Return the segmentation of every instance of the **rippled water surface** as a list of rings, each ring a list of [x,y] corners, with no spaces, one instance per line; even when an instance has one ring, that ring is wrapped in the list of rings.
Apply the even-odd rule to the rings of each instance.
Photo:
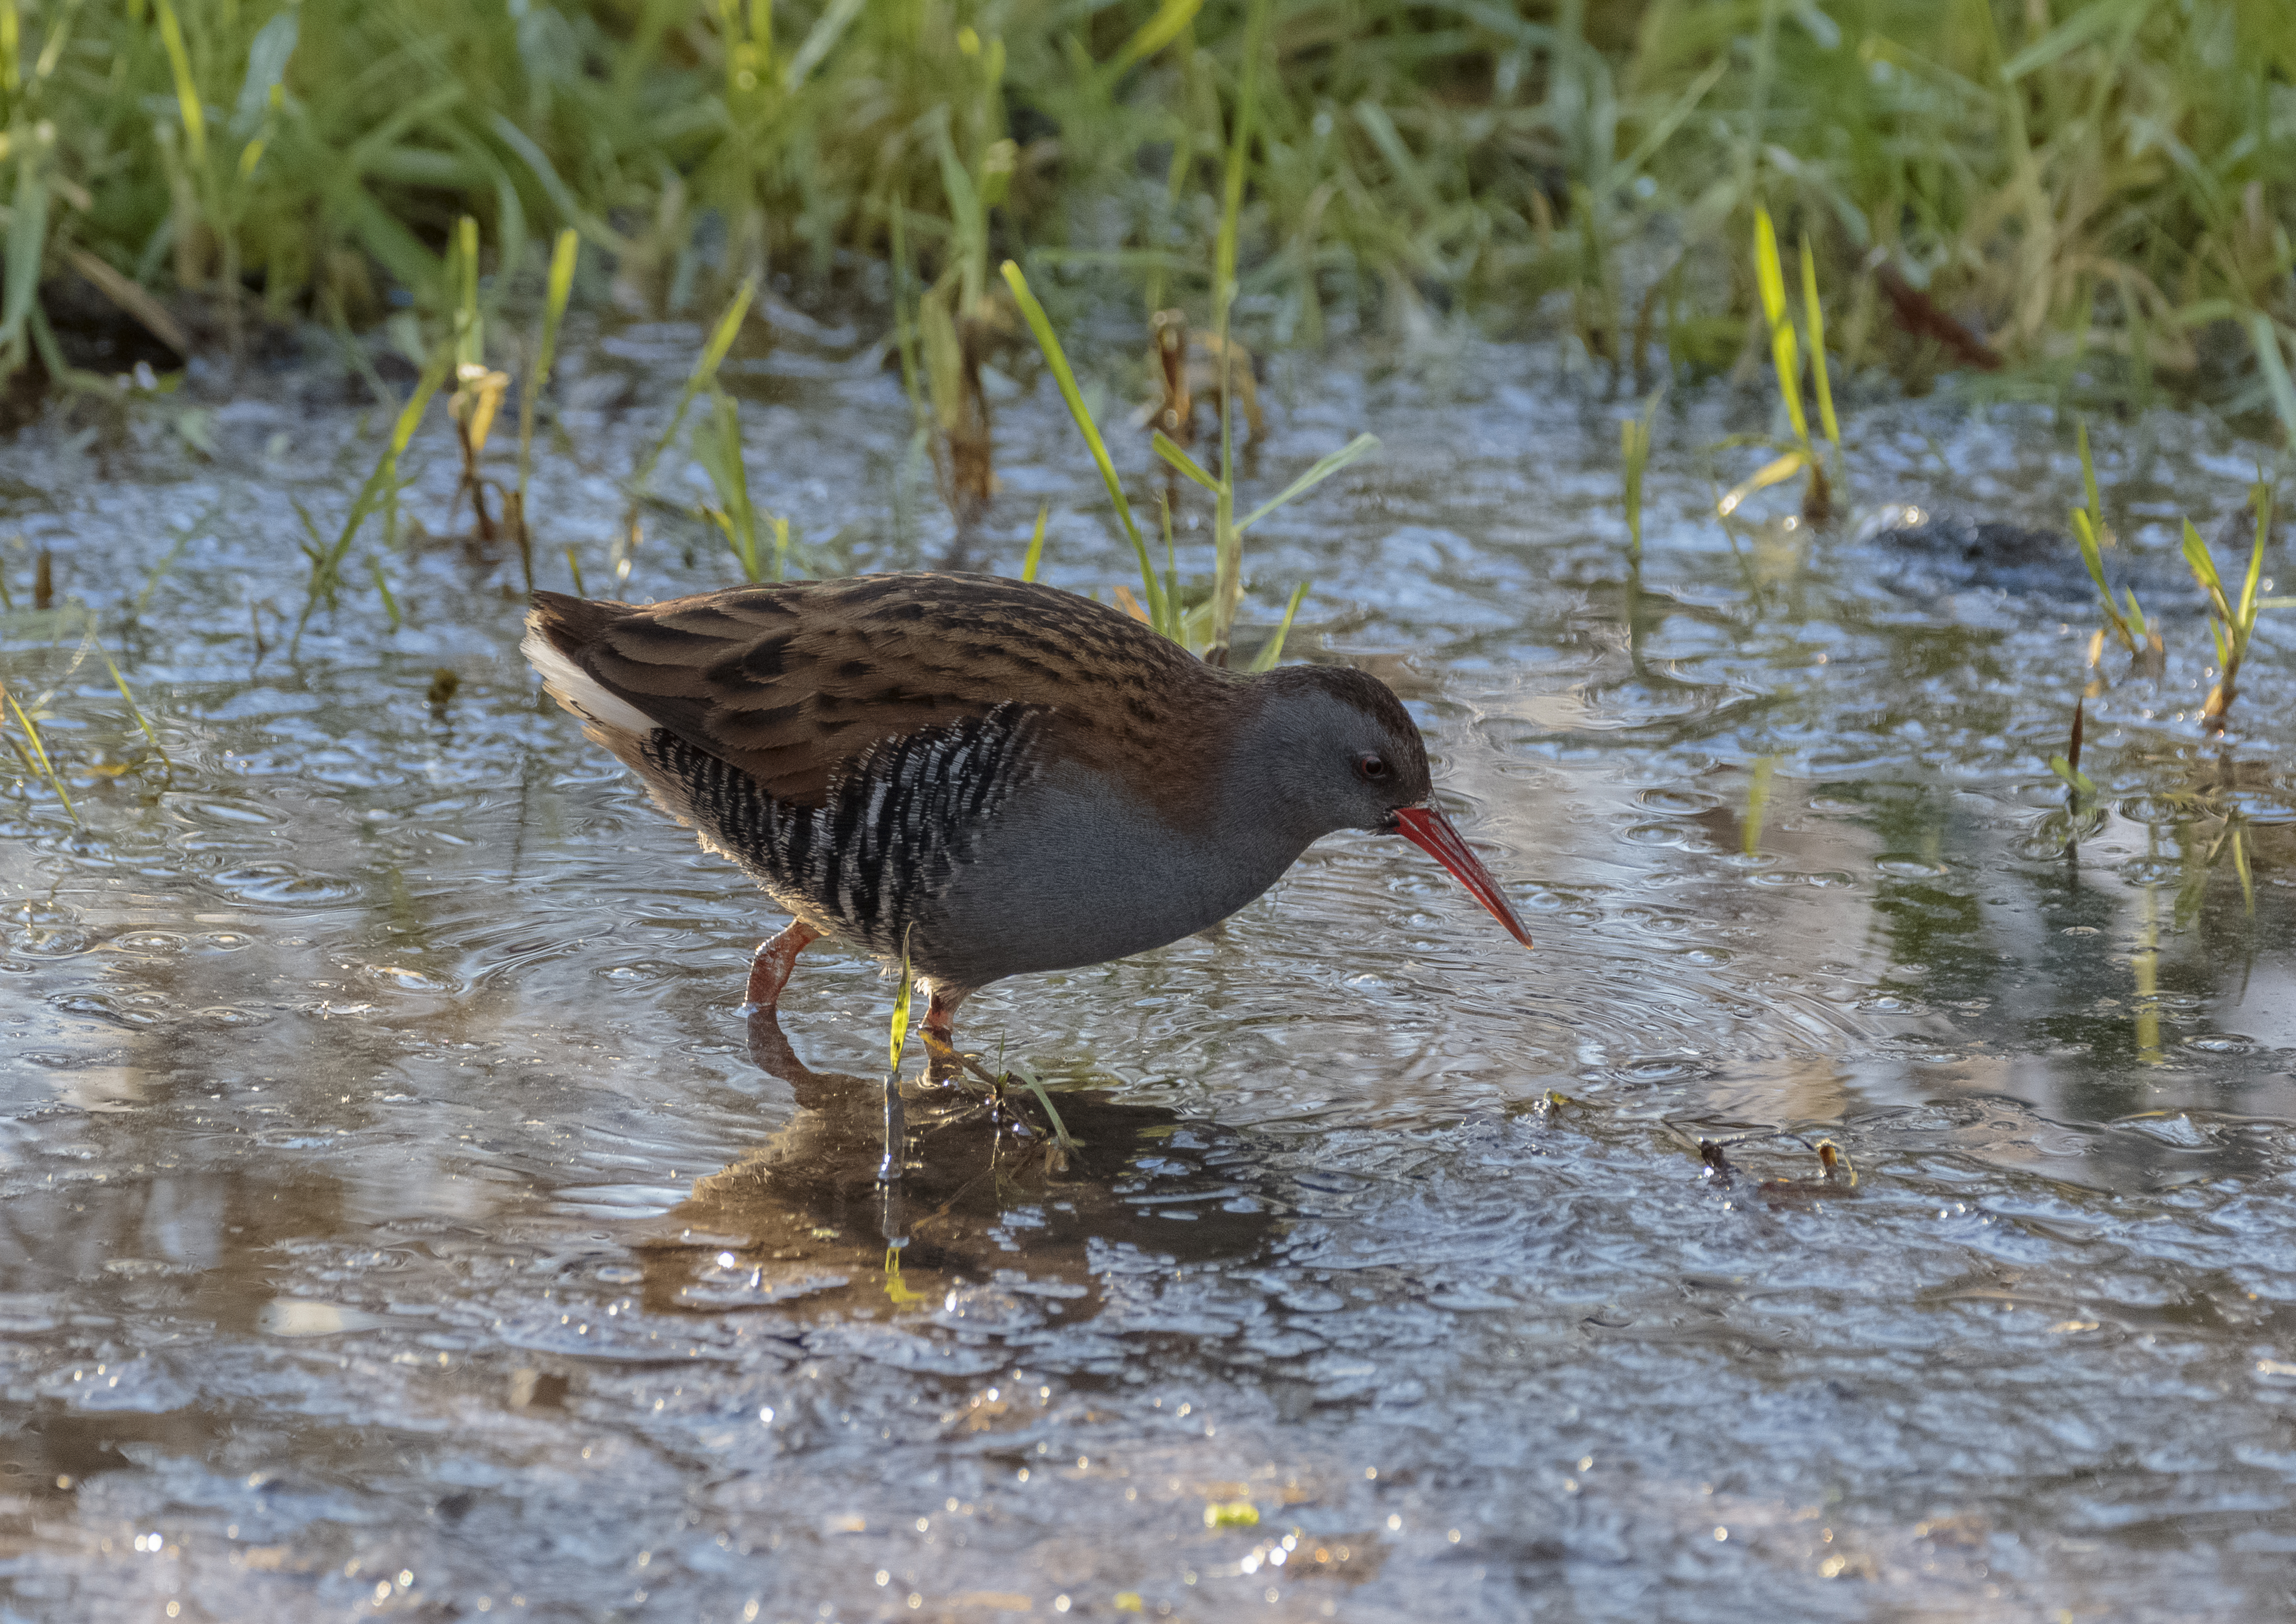
[[[1263,494],[1365,428],[1386,451],[1253,531],[1254,616],[1314,578],[1295,652],[1377,670],[1427,727],[1441,788],[1539,938],[1528,959],[1431,864],[1392,840],[1334,838],[1225,927],[1135,961],[997,985],[966,1006],[966,1045],[1037,1070],[1083,1146],[1066,1163],[938,1095],[912,1097],[914,1177],[890,1200],[873,1184],[888,981],[867,962],[809,954],[774,1030],[738,1014],[745,953],[778,922],[544,701],[516,654],[518,565],[444,533],[455,472],[442,432],[419,441],[391,630],[362,562],[290,653],[306,573],[291,496],[331,528],[373,460],[381,427],[330,374],[284,374],[218,412],[205,462],[154,421],[81,436],[38,425],[0,453],[9,685],[45,709],[81,821],[20,775],[0,809],[0,1617],[47,1620],[1096,1618],[2070,1620],[2288,1617],[2296,1604],[2296,706],[2287,618],[2267,615],[2226,745],[2199,736],[2206,636],[2170,553],[2181,514],[2214,534],[2244,499],[2250,453],[2202,423],[2162,415],[2098,432],[2107,497],[2170,659],[2088,703],[2097,825],[2068,851],[2060,752],[2095,618],[2069,549],[2008,558],[1888,538],[1906,509],[2050,525],[2079,490],[2064,430],[2035,411],[1876,404],[1853,420],[1846,512],[1833,529],[1711,517],[1760,406],[1717,389],[1678,395],[1660,431],[1639,594],[1629,606],[1611,403],[1541,350],[1472,347],[1383,368],[1277,367],[1248,486]],[[754,486],[833,565],[905,568],[949,547],[897,381],[831,333],[743,363]],[[586,348],[537,478],[544,584],[611,583],[620,474],[663,420],[695,332],[637,327]],[[1103,595],[1130,569],[1048,385],[1001,406],[999,507],[972,562],[1011,570],[1039,502],[1050,504],[1048,578]],[[657,509],[623,592],[663,597],[733,578],[697,528]],[[29,610],[29,552],[46,547],[62,593],[89,603],[174,763],[168,776],[72,620]],[[1181,500],[1183,565],[1206,568],[1202,513]]]

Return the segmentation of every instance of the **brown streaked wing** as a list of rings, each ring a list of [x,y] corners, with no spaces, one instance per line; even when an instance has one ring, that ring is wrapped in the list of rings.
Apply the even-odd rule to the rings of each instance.
[[[1019,701],[1051,710],[1046,746],[1133,780],[1159,802],[1175,794],[1174,742],[1207,726],[1238,696],[1238,684],[1117,611],[1054,588],[984,577],[918,573],[734,588],[600,616],[591,604],[580,615],[551,613],[554,641],[602,684],[688,742],[750,773],[775,799],[801,806],[823,805],[840,770],[873,743]]]

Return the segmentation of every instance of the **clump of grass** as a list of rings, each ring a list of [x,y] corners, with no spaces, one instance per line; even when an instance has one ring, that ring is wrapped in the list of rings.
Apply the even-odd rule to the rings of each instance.
[[[1073,1151],[1078,1144],[1066,1128],[1062,1119],[1052,1101],[1049,1090],[1034,1070],[1025,1063],[1017,1062],[1009,1069],[1008,1076],[1020,1081],[1033,1095],[1043,1111],[1053,1131],[1055,1151],[1063,1153]]]
[[[2206,542],[2189,520],[2184,521],[2182,549],[2186,566],[2209,599],[2211,632],[2218,675],[2204,704],[2202,720],[2205,731],[2220,734],[2226,725],[2226,717],[2237,694],[2237,681],[2260,610],[2259,595],[2264,556],[2270,532],[2272,493],[2269,482],[2260,477],[2251,490],[2251,504],[2256,515],[2255,537],[2238,598],[2230,596]]]
[[[92,652],[102,661],[126,708],[128,718],[162,766],[162,786],[172,785],[174,763],[153,724],[137,701],[121,669],[99,638],[97,616],[76,599],[51,612],[62,617],[65,625],[77,619],[82,627],[81,642],[58,683],[26,704],[10,685],[0,680],[0,734],[29,776],[48,785],[76,824],[82,822],[63,775],[49,752],[37,720],[63,682],[68,682]],[[100,775],[115,776],[127,768],[123,765],[95,767]],[[20,743],[7,725],[11,716],[23,736]],[[7,607],[5,589],[0,589],[0,607]]]
[[[496,538],[496,525],[487,506],[481,462],[491,430],[509,385],[508,374],[488,366],[485,356],[485,321],[479,297],[479,233],[477,220],[465,215],[458,224],[454,249],[449,258],[449,278],[458,295],[453,326],[455,386],[448,403],[462,456],[462,470],[454,501],[455,506],[467,495],[479,541],[490,544]]]
[[[667,309],[767,270],[830,275],[849,250],[882,251],[890,220],[947,266],[977,254],[976,211],[949,179],[935,130],[943,127],[977,204],[993,173],[1005,249],[1049,248],[1136,287],[1152,310],[1228,263],[1216,239],[1232,237],[1239,292],[1274,335],[1315,337],[1330,303],[1409,323],[1430,299],[1565,294],[1587,352],[1620,368],[1660,332],[1677,368],[1726,366],[1763,296],[1756,277],[1714,275],[1761,205],[1808,234],[1849,365],[1882,361],[1915,378],[1970,362],[1905,313],[1956,311],[1986,329],[1970,354],[2006,358],[2005,387],[2139,398],[2166,385],[2296,431],[2285,238],[2296,218],[2296,138],[2281,112],[2296,41],[2275,4],[1792,4],[1514,7],[1356,0],[1341,29],[1302,12],[1172,0],[984,8],[968,0],[664,0],[484,8],[430,0],[335,9],[310,29],[292,0],[155,0],[29,11],[11,58],[0,187],[11,209],[0,366],[54,351],[37,290],[43,267],[80,265],[129,318],[239,343],[256,315],[372,322],[400,291],[433,316],[454,304],[436,226],[465,212],[486,226],[499,288],[524,272],[535,226],[575,229],[617,260],[625,291]],[[1195,203],[1250,124],[1238,228]],[[1629,247],[1673,244],[1635,310]],[[1247,71],[1260,80],[1248,121],[1221,103]]]
[[[2076,853],[2079,841],[2095,831],[2103,822],[2098,786],[2080,767],[2084,745],[2086,697],[2077,700],[2064,753],[2049,758],[2049,768],[2066,787],[2066,804],[2062,813],[2051,815],[2050,823],[2061,825],[2065,851],[2069,857]]]
[[[447,376],[453,351],[441,346],[421,373],[413,392],[398,414],[385,447],[332,537],[323,535],[308,511],[298,501],[293,504],[306,537],[301,545],[310,566],[305,601],[290,642],[291,652],[297,645],[311,618],[322,605],[332,608],[337,601],[344,566],[365,521],[387,502],[395,500],[402,483],[398,475],[398,463],[430,403]]]
[[[2133,587],[2125,587],[2126,603],[2116,603],[2103,568],[2102,550],[2112,539],[2103,512],[2086,421],[2077,423],[2077,441],[2082,472],[2085,505],[2070,510],[2070,521],[2085,565],[2097,591],[2107,627],[2132,656],[2141,660],[2152,655],[2156,669],[2162,649],[2159,632],[2146,618]]]
[[[9,740],[11,747],[31,775],[48,784],[76,824],[81,820],[62,777],[54,766],[37,726],[13,691],[6,684],[0,684],[0,699],[4,699],[7,713],[12,715],[24,735],[24,743],[20,746],[12,736]]]
[[[156,730],[136,701],[125,677],[109,652],[97,644],[97,650],[134,723],[161,762],[165,783],[172,784],[174,764]]]
[[[701,506],[704,517],[726,543],[749,582],[785,579],[791,545],[791,524],[787,517],[761,515],[750,497],[737,402],[712,386],[710,412],[697,427],[693,439],[693,448],[718,495],[718,503]],[[765,533],[770,532],[769,552]]]
[[[649,496],[651,478],[660,459],[676,439],[695,398],[714,388],[716,377],[738,335],[755,293],[755,283],[744,281],[720,315],[687,377],[668,424],[639,457],[626,485],[634,504]]]
[[[1777,456],[1727,494],[1719,506],[1726,519],[1753,493],[1805,473],[1802,514],[1806,521],[1821,528],[1830,522],[1833,510],[1832,488],[1824,460],[1812,436],[1801,390],[1800,341],[1789,302],[1773,224],[1766,208],[1755,209],[1754,255],[1757,284],[1770,345],[1776,390],[1793,437]],[[1832,398],[1822,305],[1818,298],[1814,256],[1807,235],[1801,242],[1801,280],[1816,397],[1825,439],[1837,463],[1840,455],[1840,430]]]
[[[1234,617],[1232,603],[1223,623],[1218,591],[1199,615],[1181,606],[1172,570],[1160,577],[1104,439],[1084,398],[1057,335],[1019,267],[1008,259],[1002,272],[1097,468],[1141,572],[1140,617],[1158,632],[1215,663],[1225,663]],[[1379,448],[1377,437],[1365,433],[1323,457],[1276,495],[1238,521],[1234,518],[1234,487],[1231,475],[1213,476],[1159,429],[1151,442],[1167,463],[1215,496],[1222,536],[1215,536],[1220,559],[1240,577],[1242,537],[1250,526]],[[1284,637],[1308,586],[1303,582],[1295,590],[1279,631],[1260,651],[1250,669],[1269,669],[1280,656]],[[1223,468],[1232,467],[1232,443]]]

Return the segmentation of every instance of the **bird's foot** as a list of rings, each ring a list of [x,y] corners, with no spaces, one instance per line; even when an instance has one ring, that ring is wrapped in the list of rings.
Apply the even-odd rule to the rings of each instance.
[[[774,1010],[794,967],[798,955],[821,934],[801,921],[793,919],[781,932],[760,946],[754,956],[742,1013],[746,1015],[756,1012]]]

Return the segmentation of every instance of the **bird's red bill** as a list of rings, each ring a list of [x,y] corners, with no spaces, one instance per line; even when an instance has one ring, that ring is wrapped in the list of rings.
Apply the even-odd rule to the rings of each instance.
[[[1397,832],[1436,859],[1473,895],[1500,923],[1527,948],[1532,947],[1532,939],[1505,898],[1496,882],[1441,811],[1431,807],[1408,807],[1397,810]]]

